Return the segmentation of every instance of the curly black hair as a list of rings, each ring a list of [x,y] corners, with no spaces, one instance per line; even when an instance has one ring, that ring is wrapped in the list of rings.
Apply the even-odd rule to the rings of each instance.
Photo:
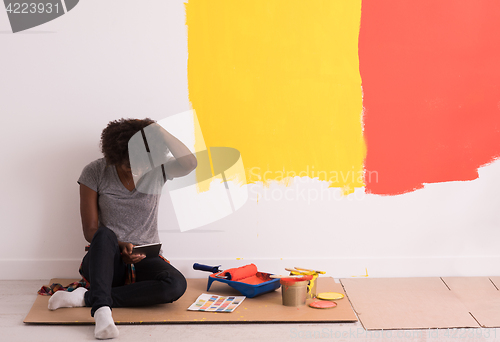
[[[108,165],[120,165],[129,163],[128,148],[128,142],[134,134],[151,124],[155,123],[156,121],[149,118],[142,119],[127,119],[121,118],[121,119],[109,122],[106,128],[102,131],[101,136],[100,147]]]

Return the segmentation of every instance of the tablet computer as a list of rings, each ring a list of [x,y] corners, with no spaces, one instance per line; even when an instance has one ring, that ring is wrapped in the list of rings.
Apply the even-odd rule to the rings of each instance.
[[[159,254],[162,244],[160,243],[152,243],[154,244],[150,244],[134,246],[133,249],[132,254],[143,254],[147,256],[145,257],[157,257]]]

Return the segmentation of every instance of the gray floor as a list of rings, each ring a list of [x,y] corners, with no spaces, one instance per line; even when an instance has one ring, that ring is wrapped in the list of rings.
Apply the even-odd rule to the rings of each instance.
[[[349,324],[264,324],[172,325],[119,325],[120,336],[116,341],[132,341],[136,342],[157,341],[263,341],[309,341],[313,340],[328,341],[354,341],[358,342],[371,341],[411,341],[415,342],[428,341],[464,341],[468,342],[477,341],[500,341],[500,329],[466,329],[444,330],[405,330],[365,331],[359,322]],[[93,326],[89,325],[76,326],[72,325],[67,326],[29,325],[22,323],[36,297],[36,291],[49,280],[33,280],[31,281],[0,281],[0,341],[13,342],[21,341],[26,342],[30,341],[47,342],[95,341],[93,334]]]

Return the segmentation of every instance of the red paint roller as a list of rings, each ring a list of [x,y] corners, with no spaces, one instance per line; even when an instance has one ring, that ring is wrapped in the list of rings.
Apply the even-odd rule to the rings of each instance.
[[[258,271],[256,265],[252,263],[252,264],[247,265],[236,268],[232,268],[225,271],[223,271],[223,274],[226,279],[235,281],[239,281],[246,278],[252,277],[256,275]]]
[[[259,284],[270,279],[268,275],[264,276],[258,270],[256,265],[252,263],[241,267],[224,270],[219,269],[220,266],[211,266],[195,263],[192,268],[196,270],[208,271],[214,273],[211,277],[223,278],[229,280],[236,281],[249,284]]]
[[[218,266],[211,266],[195,263],[192,268],[196,270],[208,271],[214,273],[214,276],[220,278],[224,278],[229,280],[238,281],[242,279],[248,278],[256,275],[258,272],[256,265],[252,263],[252,264],[247,265],[236,268],[232,268],[224,271],[219,269],[220,265]]]

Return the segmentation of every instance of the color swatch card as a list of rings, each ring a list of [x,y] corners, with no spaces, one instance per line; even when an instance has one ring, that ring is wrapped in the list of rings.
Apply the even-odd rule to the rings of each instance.
[[[196,302],[191,305],[188,310],[200,311],[217,312],[233,312],[242,302],[246,297],[244,296],[222,296],[207,294],[202,294],[197,298]]]

